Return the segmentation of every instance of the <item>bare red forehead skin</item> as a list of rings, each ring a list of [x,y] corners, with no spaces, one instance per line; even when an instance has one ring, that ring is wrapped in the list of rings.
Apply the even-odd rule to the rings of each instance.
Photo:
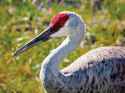
[[[67,20],[68,20],[69,16],[65,13],[60,13],[56,15],[57,16],[52,17],[50,24],[52,26],[52,30],[55,31],[59,30],[62,26],[63,27]]]

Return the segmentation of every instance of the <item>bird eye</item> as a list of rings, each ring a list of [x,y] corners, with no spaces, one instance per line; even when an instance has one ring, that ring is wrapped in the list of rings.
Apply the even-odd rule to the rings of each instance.
[[[69,16],[66,14],[64,13],[60,13],[58,14],[52,18],[50,24],[52,27],[53,31],[57,31],[58,30],[62,27],[63,27],[67,20],[68,20]]]

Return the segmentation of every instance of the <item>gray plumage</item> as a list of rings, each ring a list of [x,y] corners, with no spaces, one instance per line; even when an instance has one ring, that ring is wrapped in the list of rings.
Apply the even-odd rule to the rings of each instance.
[[[51,78],[50,82],[49,80],[44,82],[44,85],[48,92],[49,93],[125,93],[125,48],[123,47],[101,47],[103,48],[98,48],[94,50],[92,50],[87,53],[79,58],[73,63],[67,67],[62,70],[61,73],[66,77],[62,77],[62,75],[59,75],[58,77],[63,80],[56,80],[56,77],[51,77]],[[63,84],[60,83],[63,81]]]

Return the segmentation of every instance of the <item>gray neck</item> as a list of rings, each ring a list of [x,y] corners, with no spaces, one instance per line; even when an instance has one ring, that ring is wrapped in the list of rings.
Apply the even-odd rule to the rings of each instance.
[[[80,38],[75,39],[77,38],[75,38],[67,37],[60,46],[52,51],[45,59],[42,64],[41,69],[40,76],[43,82],[43,83],[50,84],[52,81],[53,87],[55,83],[56,86],[57,84],[57,82],[61,84],[61,85],[65,85],[66,79],[67,79],[60,71],[58,67],[59,64],[63,58],[64,58],[79,45],[80,41]],[[52,80],[53,79],[55,80]]]

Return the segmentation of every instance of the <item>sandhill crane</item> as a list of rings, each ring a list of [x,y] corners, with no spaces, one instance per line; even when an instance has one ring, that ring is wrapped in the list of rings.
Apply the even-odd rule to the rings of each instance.
[[[50,52],[50,53],[45,59],[42,63],[41,67],[40,76],[41,81],[44,86],[47,93],[125,93],[125,48],[123,47],[113,46],[107,47],[103,47],[92,50],[87,53],[79,58],[77,60],[67,67],[61,70],[58,67],[62,59],[63,59],[72,51],[78,46],[83,39],[85,35],[85,24],[84,22],[79,15],[73,12],[61,12],[52,18],[52,19],[47,29],[35,38],[33,39],[17,50],[15,54],[16,56],[30,48],[35,45],[39,43],[37,42],[43,41],[43,42],[55,37],[59,37],[66,36],[66,38],[59,47],[58,47]]]

